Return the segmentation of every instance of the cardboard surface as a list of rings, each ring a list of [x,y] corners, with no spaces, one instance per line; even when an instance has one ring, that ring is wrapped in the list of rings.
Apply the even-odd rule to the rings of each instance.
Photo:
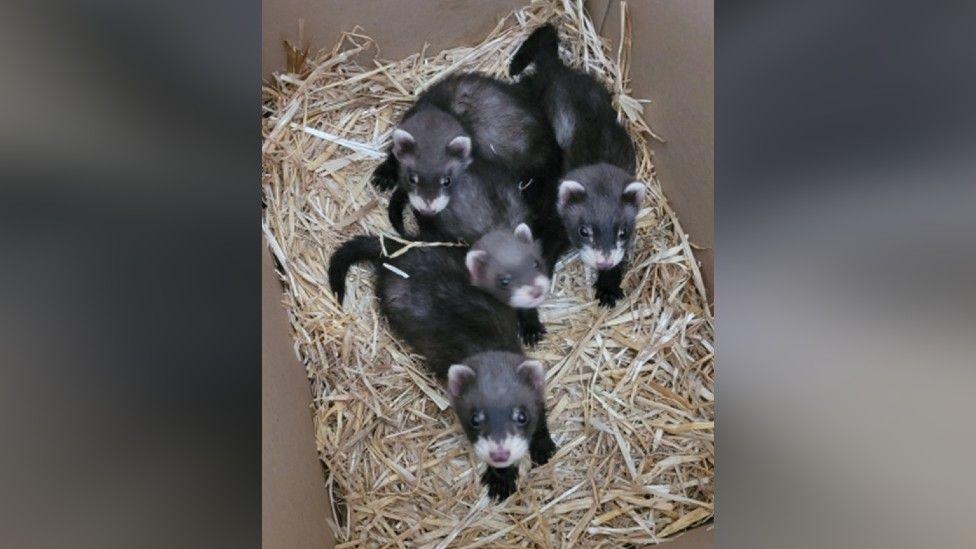
[[[693,243],[710,249],[713,244],[713,77],[712,2],[708,0],[643,0],[629,3],[634,35],[632,71],[634,96],[654,98],[655,104],[648,112],[649,123],[669,143],[654,145],[657,169],[666,194]],[[310,408],[311,393],[304,368],[295,357],[292,338],[280,300],[281,289],[271,267],[270,251],[263,254],[263,432],[262,535],[264,547],[334,547],[332,536],[325,522],[328,510],[321,467],[316,454]],[[355,1],[331,0],[263,0],[263,71],[265,76],[285,65],[281,39],[297,40],[297,19],[305,18],[305,38],[314,50],[333,45],[340,32],[358,25],[377,40],[382,57],[394,59],[414,53],[429,41],[431,52],[468,43],[470,38],[485,35],[504,14],[526,2],[519,0],[432,0],[420,1],[376,0]],[[595,23],[602,26],[602,34],[615,40],[619,32],[619,2],[615,0],[588,0],[586,4]],[[714,547],[714,530],[701,526],[675,538],[665,546],[676,549],[698,549]],[[712,250],[697,251],[710,299],[713,286]]]
[[[311,393],[304,367],[295,356],[292,338],[285,311],[281,305],[282,290],[272,268],[272,259],[265,243],[262,261],[262,505],[262,545],[265,549],[312,548],[328,548],[334,545],[332,533],[326,525],[328,501],[323,474],[314,442],[312,417],[310,407]]]
[[[342,32],[351,30],[357,25],[377,41],[383,59],[398,59],[420,51],[426,41],[432,52],[468,44],[472,36],[484,36],[510,11],[525,4],[525,0],[421,0],[415,1],[391,0],[264,0],[262,18],[263,50],[262,69],[265,77],[284,68],[285,59],[281,43],[286,38],[295,45],[298,38],[298,19],[304,18],[304,38],[312,46],[310,51],[332,47]]]

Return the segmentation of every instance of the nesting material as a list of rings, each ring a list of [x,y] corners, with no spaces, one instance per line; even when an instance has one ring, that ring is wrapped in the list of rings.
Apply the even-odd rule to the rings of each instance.
[[[325,483],[335,511],[332,525],[340,546],[616,546],[657,542],[710,518],[713,512],[713,328],[700,274],[687,239],[655,180],[649,144],[655,137],[642,118],[643,103],[628,95],[630,28],[624,15],[621,47],[612,51],[596,32],[579,1],[537,1],[503,19],[479,45],[431,53],[425,50],[399,61],[379,60],[373,40],[361,29],[345,34],[335,48],[307,58],[302,74],[279,74],[264,88],[263,232],[278,262],[297,352],[307,368],[313,391],[317,448],[328,471]],[[523,462],[518,491],[501,505],[490,501],[478,479],[482,468],[463,435],[442,387],[426,372],[423,361],[392,336],[377,309],[370,268],[354,266],[347,280],[346,305],[340,309],[327,285],[327,262],[340,242],[358,234],[394,234],[385,216],[388,193],[379,193],[368,181],[388,144],[393,125],[419,92],[452,71],[477,69],[503,78],[511,54],[536,25],[554,19],[563,36],[563,58],[600,76],[614,92],[615,103],[637,146],[638,176],[650,185],[639,219],[634,257],[623,286],[626,296],[612,311],[599,308],[593,296],[594,275],[573,255],[558,264],[551,293],[540,313],[550,333],[538,348],[527,351],[546,364],[550,430],[559,450],[547,466],[530,468]]]

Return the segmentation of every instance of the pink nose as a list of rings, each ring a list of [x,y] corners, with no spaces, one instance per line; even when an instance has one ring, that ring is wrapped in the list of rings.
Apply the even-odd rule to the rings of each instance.
[[[489,455],[490,459],[494,462],[503,462],[509,459],[511,453],[506,449],[495,449],[490,451]]]
[[[530,294],[531,298],[536,299],[542,296],[543,292],[542,291],[539,287],[533,287],[530,292]]]
[[[598,269],[608,269],[614,266],[613,260],[605,258],[596,260],[596,265]]]

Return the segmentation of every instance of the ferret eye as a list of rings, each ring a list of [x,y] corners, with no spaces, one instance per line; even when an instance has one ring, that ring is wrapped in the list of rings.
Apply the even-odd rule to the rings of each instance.
[[[478,428],[481,426],[483,419],[483,414],[480,412],[475,412],[472,416],[469,421],[470,425],[474,428]]]
[[[534,267],[537,271],[538,270],[541,268],[540,263],[537,259],[535,262],[534,260]]]
[[[507,275],[506,275],[499,277],[498,282],[499,286],[503,287],[507,287],[511,282],[511,276]]]
[[[628,232],[626,228],[620,228],[617,233],[618,239],[624,239],[628,236]]]
[[[452,183],[452,178],[448,176],[445,176],[440,179],[440,184],[445,188],[449,187]]]
[[[592,232],[590,228],[586,225],[581,225],[579,228],[579,235],[584,238],[588,238],[591,236]]]
[[[408,179],[411,183],[416,185],[419,181],[419,177],[416,173],[413,173],[409,174]]]
[[[527,417],[523,410],[517,409],[513,415],[514,421],[519,425],[525,425],[527,422]]]

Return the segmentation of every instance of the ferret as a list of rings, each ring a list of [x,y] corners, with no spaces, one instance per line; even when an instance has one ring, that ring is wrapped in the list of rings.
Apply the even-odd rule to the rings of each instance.
[[[508,167],[523,185],[541,184],[547,179],[556,180],[562,155],[544,114],[537,103],[527,96],[523,88],[488,76],[474,73],[460,73],[443,79],[421,94],[413,107],[406,112],[393,134],[393,148],[398,139],[414,139],[423,150],[434,152],[439,157],[443,146],[461,136],[455,146],[471,148],[474,155]],[[374,172],[373,181],[380,189],[391,189],[402,179],[396,155],[392,149],[386,159]],[[449,115],[460,125],[460,131],[441,124],[433,126],[409,125],[408,120],[420,113],[433,110]],[[426,168],[435,168],[434,179],[451,175],[443,164],[436,163],[432,157],[431,162],[423,161]],[[423,143],[427,138],[437,136],[436,146]],[[418,129],[424,129],[423,136],[416,133]]]
[[[593,77],[563,64],[558,55],[558,33],[552,25],[544,25],[532,33],[517,51],[509,65],[509,75],[519,78],[519,85],[539,101],[547,115],[557,142],[562,151],[563,173],[555,195],[549,197],[564,231],[560,234],[551,231],[543,235],[548,261],[552,262],[569,246],[580,249],[583,262],[597,271],[596,296],[602,306],[612,307],[623,294],[620,285],[626,267],[628,251],[633,242],[635,220],[647,187],[634,176],[636,158],[633,143],[617,119],[609,92]]]
[[[529,211],[520,193],[516,176],[502,164],[473,156],[470,139],[453,116],[436,109],[423,109],[403,122],[393,135],[392,153],[398,162],[401,173],[397,192],[392,198],[389,212],[391,224],[405,237],[413,237],[403,230],[403,200],[395,195],[405,192],[409,202],[417,212],[418,224],[423,223],[421,237],[431,236],[449,240],[461,239],[471,244],[496,227],[510,230],[529,217]],[[434,229],[434,235],[423,235],[425,229]]]
[[[544,369],[541,362],[524,357],[516,332],[517,316],[510,303],[535,304],[544,294],[540,271],[523,267],[539,261],[537,245],[526,243],[523,236],[492,232],[470,249],[420,246],[396,258],[383,257],[383,246],[377,237],[357,236],[343,244],[333,255],[329,266],[329,283],[340,304],[344,297],[345,276],[352,263],[369,260],[375,267],[375,288],[382,312],[394,333],[425,358],[428,368],[446,385],[453,407],[477,456],[489,465],[481,479],[492,498],[503,500],[515,490],[519,461],[527,451],[535,464],[546,464],[556,448],[548,432],[544,402]],[[386,242],[388,254],[400,248],[398,244]],[[407,278],[382,266],[386,263],[406,274]],[[509,262],[524,266],[515,271],[504,268]]]

